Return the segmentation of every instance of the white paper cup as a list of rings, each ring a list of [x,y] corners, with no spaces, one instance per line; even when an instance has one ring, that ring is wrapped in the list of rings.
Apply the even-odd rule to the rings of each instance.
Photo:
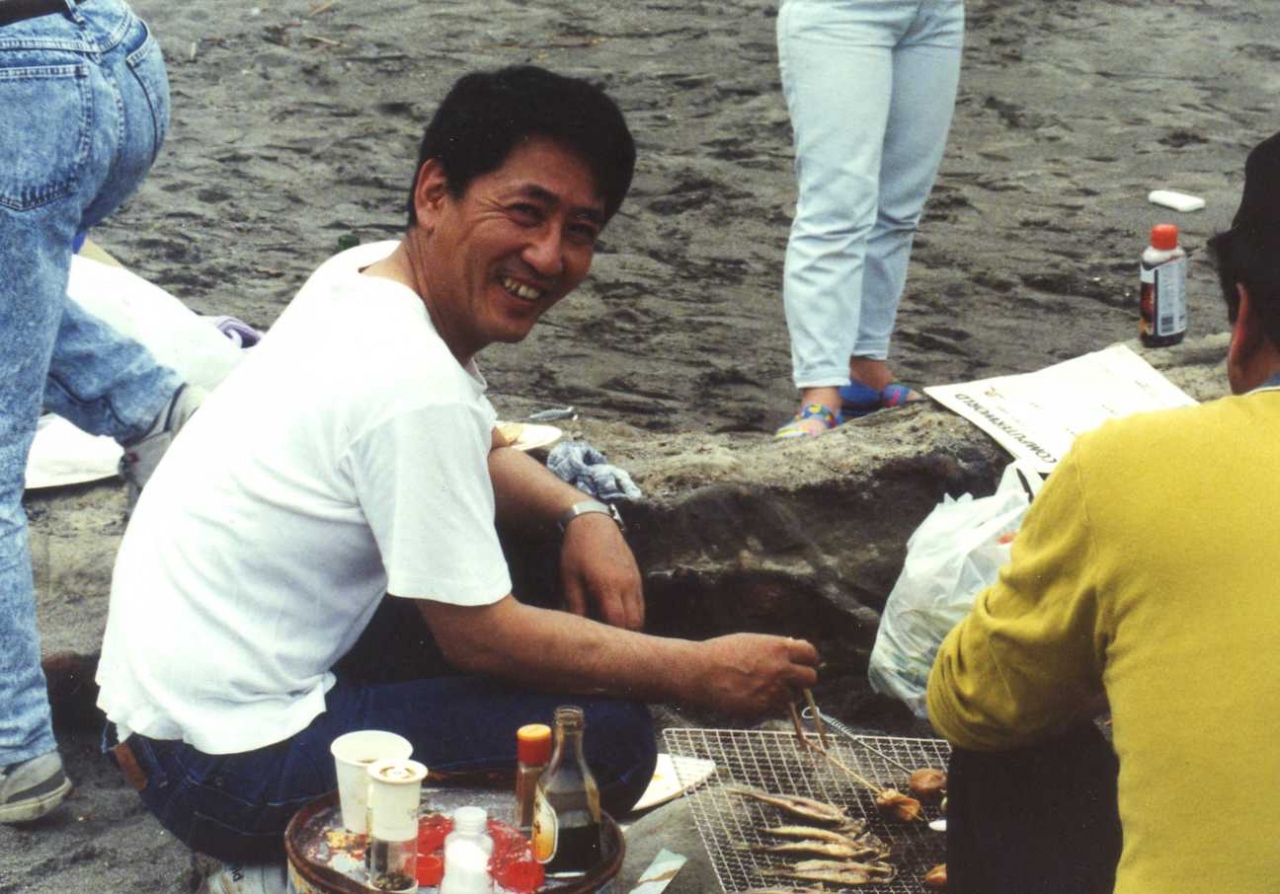
[[[382,730],[359,730],[337,737],[330,746],[335,762],[343,826],[353,833],[367,833],[367,816],[369,781],[367,767],[382,759],[408,759],[412,752],[412,744],[402,736]]]
[[[427,775],[427,768],[419,762],[400,759],[384,759],[368,766],[370,831],[372,837],[386,841],[404,841],[417,838],[421,784]]]

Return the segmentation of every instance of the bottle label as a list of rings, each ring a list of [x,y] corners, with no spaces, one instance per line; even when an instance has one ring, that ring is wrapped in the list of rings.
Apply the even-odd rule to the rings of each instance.
[[[1154,335],[1155,301],[1155,282],[1154,269],[1144,264],[1140,266],[1140,336],[1149,337]]]
[[[1181,256],[1155,268],[1152,272],[1154,276],[1154,299],[1153,314],[1154,334],[1160,337],[1174,335],[1184,332],[1187,324],[1186,297],[1186,275],[1187,259]]]
[[[558,819],[555,809],[540,790],[535,799],[532,832],[532,847],[535,859],[544,865],[554,859],[558,844]]]

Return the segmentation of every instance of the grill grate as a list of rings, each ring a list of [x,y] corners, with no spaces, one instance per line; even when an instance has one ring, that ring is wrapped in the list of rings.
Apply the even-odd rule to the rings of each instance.
[[[793,821],[777,808],[729,793],[725,786],[746,786],[774,793],[806,796],[844,807],[851,817],[866,819],[868,830],[891,846],[889,861],[899,870],[893,882],[849,888],[825,887],[832,894],[837,891],[916,894],[927,891],[921,880],[930,867],[945,861],[945,834],[930,830],[926,823],[897,823],[880,820],[874,806],[874,796],[821,755],[799,747],[795,733],[748,730],[668,729],[663,733],[667,748],[674,756],[714,760],[717,768],[708,786],[686,792],[699,834],[725,893],[789,884],[802,889],[805,883],[770,880],[756,874],[757,869],[788,862],[786,858],[742,849],[743,844],[777,844],[781,840],[761,834],[761,829]],[[827,751],[842,763],[876,784],[905,791],[909,771],[925,767],[946,768],[951,749],[945,740],[890,737],[844,737],[828,733]],[[939,818],[938,807],[925,807],[927,820]],[[816,744],[819,738],[810,732],[809,739]],[[683,762],[675,761],[678,776]],[[680,779],[683,788],[693,780]]]

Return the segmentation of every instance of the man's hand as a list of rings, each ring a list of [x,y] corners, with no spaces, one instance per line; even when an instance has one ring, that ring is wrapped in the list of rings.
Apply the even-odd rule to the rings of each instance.
[[[813,645],[804,640],[769,635],[741,633],[718,637],[699,644],[705,658],[694,698],[704,706],[730,714],[753,718],[784,711],[799,691],[814,685],[817,680],[818,653]]]
[[[616,523],[609,516],[591,512],[572,519],[566,528],[561,553],[561,579],[569,611],[580,616],[586,616],[588,600],[596,607],[600,620],[607,624],[631,630],[641,630],[644,622],[644,603],[640,572],[633,555]]]

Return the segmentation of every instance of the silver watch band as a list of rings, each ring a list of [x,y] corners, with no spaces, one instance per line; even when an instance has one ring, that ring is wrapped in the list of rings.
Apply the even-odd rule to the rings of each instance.
[[[606,514],[625,532],[625,525],[621,516],[616,507],[593,499],[579,502],[568,509],[557,521],[558,528],[563,533],[571,521],[581,515],[595,513]]]

